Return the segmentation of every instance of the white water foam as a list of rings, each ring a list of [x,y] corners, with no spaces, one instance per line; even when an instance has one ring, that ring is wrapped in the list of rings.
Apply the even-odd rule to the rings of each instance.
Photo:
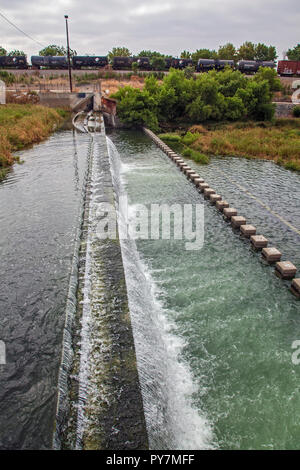
[[[147,427],[150,445],[151,449],[213,449],[217,447],[215,443],[211,425],[203,413],[194,407],[192,403],[192,394],[197,391],[198,385],[193,382],[193,377],[188,365],[181,356],[185,343],[178,333],[173,333],[176,328],[167,317],[167,313],[158,298],[159,291],[145,260],[141,259],[134,240],[121,240],[121,245],[135,345]],[[111,140],[107,138],[116,195],[116,200],[124,191],[124,172],[133,170],[132,165],[122,166],[121,160],[117,150]]]

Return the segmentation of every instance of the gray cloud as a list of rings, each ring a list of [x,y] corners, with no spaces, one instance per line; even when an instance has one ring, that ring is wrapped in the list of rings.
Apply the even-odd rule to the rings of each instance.
[[[280,57],[282,52],[300,41],[299,33],[300,11],[298,0],[286,0],[283,4],[282,0],[247,0],[243,2],[236,0],[210,0],[206,2],[199,0],[167,0],[163,2],[159,0],[111,0],[105,3],[95,0],[84,2],[80,0],[57,0],[53,2],[46,0],[2,0],[0,11],[27,33],[46,45],[52,43],[65,44],[64,13],[70,14],[70,26],[71,47],[76,49],[79,54],[91,53],[104,54],[114,46],[127,46],[134,54],[143,49],[154,49],[177,56],[183,49],[192,50],[204,47],[217,49],[221,44],[232,42],[237,46],[247,40],[275,45]],[[9,49],[15,48],[25,50],[29,56],[38,52],[40,47],[19,33],[0,17],[0,44]]]

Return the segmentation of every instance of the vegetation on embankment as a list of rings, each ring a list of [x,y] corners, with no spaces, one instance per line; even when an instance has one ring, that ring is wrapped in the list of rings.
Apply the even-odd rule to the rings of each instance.
[[[117,100],[117,110],[118,116],[122,122],[129,126],[146,126],[156,132],[168,123],[179,124],[189,122],[196,124],[212,121],[216,122],[225,121],[253,120],[262,121],[273,119],[275,107],[272,103],[273,92],[281,90],[281,83],[277,76],[276,71],[269,68],[260,68],[259,72],[252,78],[248,78],[238,71],[233,71],[230,67],[221,72],[212,71],[188,78],[183,71],[171,69],[170,73],[160,82],[153,76],[146,78],[144,88],[141,90],[126,86],[111,96]]]
[[[237,156],[247,158],[256,158],[272,160],[278,164],[288,169],[300,171],[300,119],[278,119],[273,122],[242,122],[204,125],[196,125],[189,128],[188,132],[179,131],[175,133],[161,134],[160,136],[169,146],[186,157],[191,158],[200,163],[208,163],[208,155],[225,156]]]
[[[28,105],[11,104],[0,106],[0,181],[4,177],[14,161],[13,153],[31,144],[40,142],[49,136],[63,120],[64,112],[37,105]]]

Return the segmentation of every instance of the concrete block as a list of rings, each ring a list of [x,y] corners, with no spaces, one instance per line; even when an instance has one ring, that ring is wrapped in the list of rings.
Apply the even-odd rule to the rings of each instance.
[[[268,239],[267,239],[262,235],[252,235],[250,238],[251,243],[252,243],[255,248],[260,249],[267,247],[268,243]]]
[[[204,192],[204,189],[209,188],[209,187],[208,183],[204,182],[199,184],[199,188],[201,192]]]
[[[275,268],[275,273],[280,277],[283,279],[291,279],[295,277],[297,270],[296,266],[292,263],[289,261],[285,261],[281,262],[277,262]]]
[[[266,259],[266,261],[271,263],[280,261],[281,259],[282,254],[281,253],[278,249],[274,247],[269,247],[271,248],[263,248],[262,252],[262,256]]]
[[[209,198],[211,194],[215,194],[215,190],[211,189],[213,188],[207,187],[209,188],[205,188],[204,191],[204,196],[205,198]]]
[[[190,169],[190,167],[188,165],[184,164],[182,165],[180,165],[181,172],[182,170],[183,172],[188,169]]]
[[[209,197],[211,202],[213,203],[211,204],[216,204],[216,202],[221,200],[223,198],[220,195],[212,193]]]
[[[224,208],[223,211],[224,214],[227,219],[231,219],[232,216],[236,216],[237,214],[237,210],[235,208],[227,207],[229,208]]]
[[[246,220],[245,217],[236,215],[231,217],[231,222],[233,226],[233,227],[238,228],[242,225],[244,225],[246,224]]]
[[[193,171],[189,166],[185,166],[187,167],[183,169],[183,171],[186,175],[191,172],[193,172]]]
[[[240,228],[241,232],[245,237],[250,238],[250,236],[252,236],[256,234],[256,227],[252,226],[254,225],[249,225],[245,224],[247,225],[241,225]]]
[[[197,178],[195,178],[194,182],[196,186],[199,186],[200,184],[205,182],[203,178],[199,177]]]
[[[297,279],[293,279],[292,283],[291,288],[292,293],[298,298],[300,298],[300,280],[298,277]]]
[[[229,203],[226,201],[221,199],[216,202],[216,205],[217,209],[221,211],[222,212],[224,208],[228,208],[229,207]]]

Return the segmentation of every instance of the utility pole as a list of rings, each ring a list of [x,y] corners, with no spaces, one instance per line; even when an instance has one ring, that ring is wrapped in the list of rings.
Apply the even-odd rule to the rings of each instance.
[[[72,83],[72,80],[71,63],[70,56],[69,37],[68,24],[68,15],[65,15],[66,27],[67,45],[67,50],[68,68],[69,74],[70,92],[74,91],[73,90]]]

